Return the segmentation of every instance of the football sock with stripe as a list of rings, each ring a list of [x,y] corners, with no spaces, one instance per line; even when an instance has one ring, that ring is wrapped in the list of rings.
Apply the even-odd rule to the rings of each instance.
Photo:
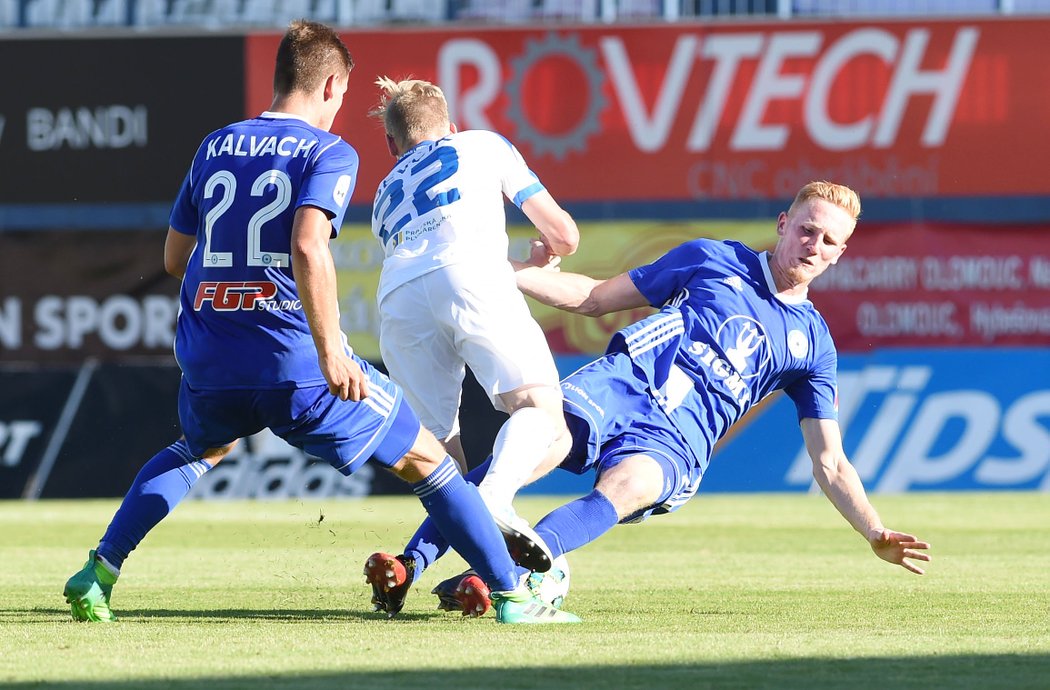
[[[160,522],[185,496],[193,485],[212,465],[203,460],[193,457],[184,440],[179,440],[158,453],[142,467],[124,498],[100,543],[96,553],[112,568],[119,572],[123,562],[150,530]]]
[[[517,582],[515,566],[506,548],[503,536],[490,517],[489,512],[474,486],[466,482],[451,457],[447,456],[435,471],[419,482],[412,484],[412,488],[424,506],[437,529],[451,547],[459,553],[493,591],[507,591],[515,589]]]
[[[591,494],[571,502],[556,509],[540,520],[534,528],[536,532],[546,543],[551,550],[555,558],[593,541],[617,524],[619,520],[615,507],[600,491],[594,490]]]
[[[431,519],[426,517],[406,545],[403,554],[413,559],[415,564],[414,581],[418,581],[426,568],[432,565],[446,553],[449,547],[448,542]],[[492,459],[490,455],[485,461],[465,474],[464,479],[471,484],[477,486],[486,474]]]

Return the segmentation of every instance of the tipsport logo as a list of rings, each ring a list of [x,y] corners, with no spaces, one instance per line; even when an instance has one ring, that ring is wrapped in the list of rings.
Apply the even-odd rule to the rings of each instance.
[[[210,304],[215,311],[225,312],[234,311],[293,311],[302,309],[301,300],[275,300],[279,288],[273,283],[268,281],[231,281],[227,282],[203,281],[199,284],[194,300],[194,311],[201,311],[205,304]]]
[[[839,418],[847,444],[846,451],[862,480],[875,491],[893,493],[916,489],[979,488],[1038,488],[1050,491],[1050,431],[1043,420],[1050,418],[1050,391],[1038,385],[1020,390],[975,385],[966,368],[920,366],[878,365],[839,372],[841,399]],[[812,464],[804,447],[799,450],[784,480],[791,486],[808,485],[812,480]]]

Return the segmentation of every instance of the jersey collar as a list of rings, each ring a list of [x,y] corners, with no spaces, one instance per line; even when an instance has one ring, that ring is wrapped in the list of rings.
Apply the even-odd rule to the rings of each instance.
[[[287,120],[294,119],[306,122],[304,118],[298,115],[287,113],[271,111],[265,111],[259,116],[260,118],[277,119],[283,119]]]

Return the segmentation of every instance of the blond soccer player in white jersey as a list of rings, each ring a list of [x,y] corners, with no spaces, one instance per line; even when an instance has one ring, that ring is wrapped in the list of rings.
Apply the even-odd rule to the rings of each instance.
[[[544,335],[518,289],[508,255],[504,197],[515,203],[535,226],[550,262],[575,252],[580,237],[575,223],[533,174],[514,145],[497,133],[481,130],[456,132],[441,88],[422,80],[393,81],[384,77],[376,82],[381,91],[380,105],[372,113],[384,122],[389,151],[398,161],[377,189],[372,218],[372,230],[385,251],[378,292],[381,354],[392,378],[400,384],[424,426],[442,440],[451,455],[464,462],[458,417],[465,366],[469,366],[496,408],[511,415],[496,437],[491,465],[479,488],[496,521],[506,534],[536,536],[510,505],[517,491],[542,467],[549,468],[570,449],[570,439],[563,415],[559,376]],[[547,570],[550,550],[537,538],[534,552],[513,554],[524,565]]]

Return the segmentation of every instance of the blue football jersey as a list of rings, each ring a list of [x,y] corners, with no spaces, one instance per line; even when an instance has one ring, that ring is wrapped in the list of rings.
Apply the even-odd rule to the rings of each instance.
[[[837,355],[827,324],[808,299],[789,301],[778,298],[765,253],[759,254],[738,242],[700,239],[683,244],[652,263],[628,272],[635,286],[659,312],[616,333],[610,343],[608,351],[628,353],[653,396],[686,438],[704,469],[717,440],[756,403],[775,390],[784,389],[796,405],[800,418],[836,418]]]
[[[331,218],[333,238],[338,233],[358,175],[358,154],[338,136],[312,126],[295,116],[267,112],[256,118],[229,125],[208,135],[198,150],[173,207],[169,223],[176,231],[196,236],[196,247],[190,257],[181,289],[181,307],[176,329],[175,356],[190,387],[201,389],[261,389],[303,387],[324,383],[310,330],[294,280],[290,260],[291,233],[295,211],[304,204],[320,208]]]

